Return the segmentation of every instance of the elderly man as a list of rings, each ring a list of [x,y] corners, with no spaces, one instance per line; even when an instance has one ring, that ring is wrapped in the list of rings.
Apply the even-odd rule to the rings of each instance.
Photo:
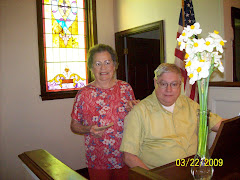
[[[163,63],[155,71],[155,76],[154,81],[155,89],[152,94],[147,97],[134,107],[126,117],[125,121],[123,138],[120,150],[124,152],[124,159],[126,164],[131,168],[137,166],[147,169],[151,169],[174,161],[177,159],[187,157],[196,153],[197,149],[197,111],[199,108],[199,104],[193,101],[189,98],[183,95],[180,95],[181,89],[181,71],[175,64]],[[210,113],[210,117],[209,126],[212,131],[217,131],[220,125],[222,118],[215,114]]]

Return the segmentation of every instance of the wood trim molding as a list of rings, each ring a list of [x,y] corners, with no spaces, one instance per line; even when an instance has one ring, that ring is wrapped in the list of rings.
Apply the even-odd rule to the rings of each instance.
[[[119,64],[117,72],[117,76],[119,80],[120,79],[126,81],[125,63],[124,44],[124,38],[133,35],[141,33],[143,33],[155,30],[159,30],[160,48],[160,62],[163,63],[165,62],[165,52],[164,33],[164,20],[162,20],[160,21],[154,22],[136,27],[115,33],[115,48],[118,56]]]
[[[218,82],[209,82],[209,86],[224,87],[240,87],[240,82],[230,82],[220,81]]]
[[[158,174],[142,168],[137,166],[138,167],[131,168],[129,171],[129,180],[134,180],[138,179],[145,180],[167,180],[167,179],[163,177]]]

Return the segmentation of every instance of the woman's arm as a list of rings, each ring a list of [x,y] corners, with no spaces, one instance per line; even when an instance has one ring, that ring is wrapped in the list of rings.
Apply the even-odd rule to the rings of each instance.
[[[98,126],[97,125],[89,126],[85,126],[81,124],[81,123],[76,120],[75,121],[72,117],[70,128],[73,133],[79,134],[81,135],[89,133],[95,137],[98,138],[102,137],[102,136],[105,131],[106,130],[98,130],[94,129]]]
[[[126,109],[128,112],[132,110],[131,109],[135,106],[133,105],[137,105],[140,101],[141,100],[131,100],[133,101],[128,101],[127,104]]]

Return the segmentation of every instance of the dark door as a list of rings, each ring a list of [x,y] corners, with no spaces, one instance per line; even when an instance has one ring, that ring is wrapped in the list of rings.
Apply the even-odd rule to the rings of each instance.
[[[126,37],[127,39],[127,46],[128,52],[127,56],[128,62],[128,81],[129,83],[132,87],[134,91],[137,100],[138,99],[142,99],[146,97],[151,94],[154,89],[154,84],[153,80],[154,76],[154,71],[158,66],[160,63],[160,40],[154,39],[146,39],[138,38]]]

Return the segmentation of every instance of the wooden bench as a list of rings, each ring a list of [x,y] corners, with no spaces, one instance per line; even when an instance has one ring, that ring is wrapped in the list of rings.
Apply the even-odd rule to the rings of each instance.
[[[56,158],[45,150],[41,149],[37,149],[39,150],[28,151],[23,153],[19,155],[18,156],[24,164],[28,169],[29,170],[40,179],[49,180],[53,180],[51,179],[57,180],[57,179],[61,180],[66,179],[71,179],[86,180],[86,178],[85,178],[69,167]]]

